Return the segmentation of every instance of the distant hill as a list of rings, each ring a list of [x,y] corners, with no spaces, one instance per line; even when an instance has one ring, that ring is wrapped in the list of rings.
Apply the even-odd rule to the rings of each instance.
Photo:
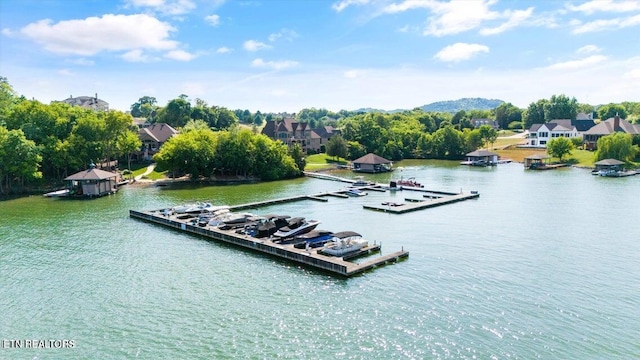
[[[444,112],[455,113],[461,110],[490,110],[495,108],[504,102],[504,101],[496,99],[474,98],[460,98],[462,99],[455,100],[443,101],[431,103],[420,107],[422,109],[427,112]]]
[[[460,98],[462,99],[435,102],[419,107],[420,108],[427,112],[444,112],[455,113],[461,110],[469,111],[470,110],[490,110],[495,108],[504,102],[504,100],[479,98]],[[354,111],[359,112],[370,112],[393,113],[406,111],[411,109],[406,109],[386,110],[370,108],[361,108]]]

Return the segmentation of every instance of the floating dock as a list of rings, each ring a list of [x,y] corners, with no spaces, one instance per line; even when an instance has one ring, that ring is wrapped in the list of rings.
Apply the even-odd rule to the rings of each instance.
[[[302,265],[326,271],[334,275],[349,277],[389,263],[394,263],[409,256],[409,252],[403,250],[370,259],[360,263],[346,261],[357,256],[367,255],[371,252],[380,250],[380,245],[371,245],[364,248],[355,253],[351,253],[344,257],[337,257],[322,255],[318,249],[298,249],[291,245],[283,245],[275,243],[267,238],[255,238],[248,235],[239,234],[232,230],[223,230],[209,226],[203,227],[189,223],[194,217],[170,215],[164,216],[164,209],[151,211],[140,211],[130,210],[130,216],[134,218],[165,226],[190,233],[197,234],[213,240],[220,241],[267,254],[298,263]],[[256,204],[248,204],[237,208],[250,208]],[[299,200],[296,198],[290,198],[290,200]]]
[[[479,197],[479,193],[475,192],[463,193],[452,195],[433,197],[426,194],[422,196],[427,199],[415,199],[405,198],[406,203],[395,203],[389,202],[378,205],[363,205],[364,209],[381,211],[390,213],[399,214],[435,207],[456,202],[477,198]]]

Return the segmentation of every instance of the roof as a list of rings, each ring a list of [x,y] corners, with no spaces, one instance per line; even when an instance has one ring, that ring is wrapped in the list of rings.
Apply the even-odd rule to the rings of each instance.
[[[546,159],[551,157],[546,154],[535,154],[525,157],[525,159]]]
[[[552,120],[547,123],[547,127],[551,130],[558,131],[571,131],[573,127],[573,126],[570,119],[556,119]]]
[[[532,124],[529,130],[531,132],[537,132],[539,129],[543,124]]]
[[[81,171],[72,175],[71,175],[64,179],[66,181],[71,181],[92,180],[102,180],[117,177],[117,174],[102,170],[94,168],[89,169]]]
[[[592,115],[581,112],[576,115],[576,120],[593,120]]]
[[[145,141],[150,140],[156,142],[160,142],[156,136],[154,136],[152,132],[147,129],[149,128],[143,128],[139,130],[138,134],[139,138],[141,141]]]
[[[621,165],[626,164],[622,161],[620,161],[616,159],[604,159],[594,163],[594,165],[606,165],[610,166]]]
[[[596,122],[592,119],[577,119],[571,123],[573,124],[571,125],[575,126],[577,131],[580,132],[584,132],[588,130],[594,126]]]
[[[586,135],[607,135],[611,134],[615,132],[622,132],[630,134],[640,134],[639,129],[625,120],[621,118],[617,117],[618,127],[615,127],[616,117],[613,117],[608,119],[597,124],[585,132]]]
[[[475,157],[497,156],[498,156],[498,154],[485,150],[477,150],[466,154],[466,156]]]
[[[158,142],[163,143],[167,141],[171,137],[177,134],[179,132],[169,125],[165,123],[156,123],[140,130],[139,134],[142,134],[143,130],[152,135],[152,138],[156,139]]]
[[[384,164],[391,163],[391,161],[372,153],[370,153],[357,159],[352,161],[354,163],[377,164]]]

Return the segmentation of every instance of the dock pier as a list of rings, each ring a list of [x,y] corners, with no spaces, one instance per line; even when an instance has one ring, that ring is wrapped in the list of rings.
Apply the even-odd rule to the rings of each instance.
[[[318,249],[298,249],[291,245],[283,245],[275,243],[266,238],[256,238],[246,235],[238,234],[233,230],[222,230],[210,226],[202,227],[192,224],[189,217],[172,215],[164,216],[164,209],[150,211],[142,211],[130,210],[130,217],[202,236],[212,240],[224,242],[284,259],[309,267],[325,271],[337,276],[350,277],[383,265],[396,262],[409,256],[409,252],[403,250],[377,257],[362,263],[358,263],[347,261],[355,256],[361,256],[380,249],[379,244],[364,248],[361,252],[352,254],[348,258],[323,255]],[[253,204],[247,204],[242,206],[237,206],[236,209],[252,208]]]

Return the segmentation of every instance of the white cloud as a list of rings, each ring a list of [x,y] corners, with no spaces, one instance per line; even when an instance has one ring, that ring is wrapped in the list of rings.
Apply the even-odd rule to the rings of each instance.
[[[252,40],[246,40],[243,45],[244,49],[248,51],[253,52],[263,49],[268,49],[272,47],[272,46],[266,44],[258,41]]]
[[[629,27],[640,25],[640,15],[630,16],[632,17],[603,20],[602,19],[584,23],[578,20],[574,20],[569,24],[575,26],[572,33],[577,34],[602,31],[607,31],[616,30],[624,28]]]
[[[174,50],[167,52],[163,57],[179,61],[189,61],[195,58],[197,56],[195,55],[190,53],[182,50]]]
[[[595,45],[587,45],[580,48],[575,52],[578,54],[583,54],[598,53],[602,51],[602,49]]]
[[[593,55],[586,58],[578,60],[575,60],[557,63],[546,67],[546,69],[553,70],[573,70],[591,67],[592,66],[603,62],[607,60],[607,57],[603,55]]]
[[[196,8],[196,4],[190,0],[128,0],[127,3],[128,6],[132,6],[136,8],[149,8],[152,10],[168,15],[182,15],[190,12]]]
[[[125,53],[121,56],[125,61],[132,62],[149,62],[150,59],[146,54],[145,55],[141,49],[134,49]]]
[[[74,73],[68,69],[60,69],[58,72],[58,74],[65,76],[73,76],[76,74]]]
[[[216,14],[211,14],[213,15],[206,16],[205,19],[210,25],[215,26],[219,25],[220,23],[220,16]]]
[[[251,64],[252,67],[263,68],[270,68],[274,70],[282,70],[288,68],[294,67],[298,65],[298,62],[289,60],[279,61],[265,61],[260,58],[256,58],[258,59],[253,60]]]
[[[11,29],[7,28],[3,28],[1,31],[2,35],[9,37],[13,36],[14,34],[14,33]]]
[[[83,58],[79,58],[75,59],[70,59],[66,60],[66,62],[77,65],[86,66],[92,66],[96,63],[94,61]]]
[[[344,72],[343,76],[346,78],[350,79],[354,79],[363,75],[365,71],[354,69],[353,70],[349,70]]]
[[[470,59],[480,53],[489,53],[489,47],[479,44],[459,43],[455,43],[444,48],[437,53],[434,58],[444,62],[458,62]]]
[[[347,8],[347,7],[356,5],[362,5],[366,4],[370,2],[370,0],[342,0],[337,2],[332,5],[332,9],[336,11],[336,12],[340,12]]]
[[[91,17],[80,20],[65,20],[54,24],[48,19],[29,24],[20,30],[22,34],[34,41],[43,45],[46,50],[61,54],[73,54],[85,56],[91,56],[103,51],[125,51],[134,49],[167,50],[174,49],[179,43],[169,39],[170,33],[175,30],[172,26],[153,17],[145,14],[129,15],[120,15],[106,14],[101,17]]]
[[[300,36],[293,30],[287,29],[283,29],[279,32],[270,34],[268,38],[270,42],[274,42],[279,39],[281,38],[290,42],[291,42],[292,40]]]
[[[480,31],[480,35],[493,35],[501,33],[512,28],[515,28],[526,20],[531,17],[534,8],[532,7],[525,10],[521,10],[509,11],[505,12],[505,15],[508,16],[508,20],[502,24],[496,27],[492,28],[485,28]]]
[[[216,50],[216,53],[225,54],[223,53],[228,53],[232,51],[233,50],[227,47],[221,47]]]
[[[566,7],[571,11],[578,12],[582,12],[589,15],[594,13],[601,12],[627,12],[640,10],[640,3],[636,0],[623,1],[601,0],[593,0],[581,4],[576,6],[570,4]]]

